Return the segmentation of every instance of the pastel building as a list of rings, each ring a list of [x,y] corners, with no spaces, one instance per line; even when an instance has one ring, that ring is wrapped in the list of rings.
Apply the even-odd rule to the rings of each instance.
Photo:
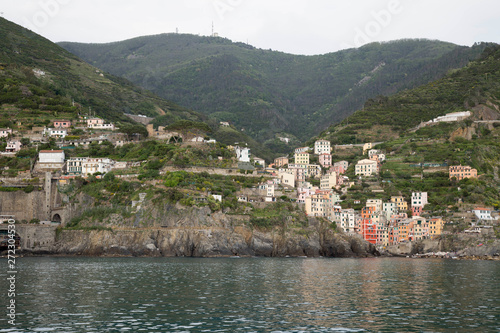
[[[457,166],[450,166],[449,169],[449,177],[451,180],[454,176],[457,180],[461,180],[467,178],[477,178],[477,170],[469,166],[465,166],[459,165]]]
[[[67,160],[66,168],[66,172],[71,175],[82,175],[82,168],[83,164],[87,159],[87,157],[74,157]]]
[[[394,203],[396,203],[398,211],[400,211],[400,212],[408,210],[408,205],[403,196],[392,196],[390,201]]]
[[[82,174],[85,175],[91,175],[98,172],[102,174],[106,174],[107,172],[111,171],[114,161],[108,158],[87,158],[82,164]]]
[[[53,123],[54,128],[67,128],[71,127],[71,121],[67,120],[54,120]]]
[[[14,141],[8,141],[5,150],[7,152],[16,152],[20,151],[22,146],[21,142],[17,140],[12,140]]]
[[[429,222],[429,234],[430,238],[434,238],[440,235],[441,235],[444,226],[444,222],[442,218],[440,217],[432,217]]]
[[[349,233],[354,233],[357,231],[356,224],[356,213],[354,209],[342,209],[340,212],[339,217],[340,225],[344,232]]]
[[[274,160],[274,164],[276,168],[279,168],[289,164],[289,159],[286,157],[279,157],[275,159]]]
[[[0,128],[0,138],[7,137],[10,135],[12,135],[12,129],[8,128]]]
[[[378,163],[375,161],[367,159],[363,159],[358,162],[355,167],[355,175],[368,176],[379,173],[378,172]]]
[[[327,153],[323,153],[319,155],[319,163],[322,167],[327,169],[331,167],[332,165],[332,158],[331,154]]]
[[[320,183],[320,188],[323,189],[330,189],[334,188],[337,184],[337,174],[335,173],[331,173],[321,176]]]
[[[349,163],[348,162],[344,160],[345,161],[339,161],[334,163],[333,166],[336,167],[338,166],[342,168],[344,171],[340,173],[344,173],[347,169],[349,165]]]
[[[385,214],[387,219],[389,219],[398,212],[397,204],[394,202],[386,202],[388,203],[383,203],[383,207],[382,210]]]
[[[308,216],[321,217],[328,217],[329,213],[329,209],[331,205],[331,203],[328,191],[317,191],[305,199],[305,211]]]
[[[265,168],[266,164],[265,165],[265,160],[261,158],[255,157],[253,159],[255,163],[259,165],[263,168]]]
[[[382,211],[383,207],[383,203],[381,199],[368,199],[366,202],[365,206],[368,207],[373,207],[373,211],[378,212]]]
[[[300,152],[302,153],[295,153],[294,158],[295,156],[295,164],[309,164],[309,153],[305,152]]]
[[[420,216],[423,210],[423,208],[428,202],[427,196],[427,192],[413,192],[412,194],[411,201],[411,205],[412,215],[415,216]]]
[[[293,174],[287,173],[280,173],[279,176],[281,180],[281,184],[284,186],[288,186],[294,188],[295,186],[295,177]]]
[[[377,223],[373,221],[372,216],[374,212],[374,207],[363,207],[361,213],[361,234],[363,239],[373,244],[377,244]]]

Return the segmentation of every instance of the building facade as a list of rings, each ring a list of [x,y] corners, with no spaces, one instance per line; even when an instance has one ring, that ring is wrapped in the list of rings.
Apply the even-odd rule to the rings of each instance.
[[[330,154],[331,152],[331,145],[330,141],[326,140],[317,140],[314,145],[314,154],[316,155],[325,154],[323,153]]]
[[[355,167],[355,175],[368,176],[379,173],[378,172],[378,165],[376,161],[371,160],[367,159],[363,159],[358,162]]]
[[[450,166],[449,169],[449,177],[451,180],[454,176],[459,181],[466,178],[477,178],[477,170],[469,166],[465,166],[460,165],[456,166]]]

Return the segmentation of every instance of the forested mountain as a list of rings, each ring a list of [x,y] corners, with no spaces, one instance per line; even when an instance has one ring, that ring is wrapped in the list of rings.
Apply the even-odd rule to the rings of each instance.
[[[136,86],[125,79],[105,73],[81,60],[77,57],[49,40],[0,17],[0,105],[9,105],[11,113],[3,114],[4,122],[10,121],[21,112],[30,114],[34,121],[50,114],[54,117],[58,114],[72,114],[92,112],[110,121],[128,123],[133,122],[123,113],[140,114],[154,116],[161,114],[169,114],[174,119],[189,119],[200,122],[204,117],[197,113],[167,101],[142,88]]]
[[[136,86],[128,80],[106,73],[82,60],[59,46],[44,38],[0,17],[0,102],[0,127],[17,128],[18,121],[25,126],[47,126],[55,119],[75,119],[79,113],[86,114],[90,112],[116,124],[125,132],[135,131],[147,135],[144,125],[135,124],[126,114],[139,114],[155,117],[154,126],[175,126],[182,123],[189,123],[209,129],[207,134],[213,136],[223,144],[246,143],[257,156],[271,160],[273,156],[270,151],[244,133],[231,128],[221,128],[212,120],[209,127],[205,123],[208,119],[204,115],[169,102],[142,88]]]
[[[352,49],[316,56],[302,56],[267,50],[257,49],[244,43],[234,43],[226,39],[217,37],[204,37],[181,34],[162,34],[106,44],[84,44],[64,42],[59,44],[89,62],[114,74],[121,76],[170,100],[205,114],[218,121],[228,121],[254,138],[271,146],[276,145],[276,134],[295,136],[300,140],[304,140],[318,133],[333,123],[338,122],[362,107],[365,101],[378,95],[388,95],[441,78],[450,70],[462,67],[479,55],[484,48],[483,44],[465,47],[439,41],[421,40],[403,40],[386,43],[373,43],[357,49]]]
[[[500,119],[500,46],[496,44],[490,44],[476,61],[470,62],[467,66],[459,70],[451,71],[443,78],[410,90],[404,90],[392,96],[378,96],[367,101],[364,107],[337,125],[333,126],[323,133],[321,137],[326,138],[337,144],[344,144],[383,141],[396,137],[408,130],[416,127],[422,123],[451,112],[470,111],[474,114],[471,120],[478,120],[482,121]]]

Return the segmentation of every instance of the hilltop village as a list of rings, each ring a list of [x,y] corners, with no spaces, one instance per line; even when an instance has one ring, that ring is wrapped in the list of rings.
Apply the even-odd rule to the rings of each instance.
[[[19,123],[17,129],[5,128],[0,130],[0,136],[4,142],[2,156],[9,158],[27,158],[31,163],[25,165],[25,170],[15,170],[6,165],[2,167],[2,190],[28,189],[32,190],[43,186],[42,179],[50,175],[62,189],[77,179],[101,181],[109,174],[115,177],[158,187],[177,187],[179,181],[175,177],[186,177],[181,172],[218,175],[235,181],[235,176],[248,178],[250,183],[232,193],[222,188],[214,191],[196,186],[180,190],[180,203],[201,206],[209,204],[215,210],[238,206],[263,208],[281,202],[287,202],[296,206],[308,217],[320,218],[330,222],[334,230],[358,237],[380,247],[432,238],[451,232],[445,230],[445,225],[457,221],[466,222],[467,228],[460,230],[466,233],[493,233],[498,221],[498,214],[492,207],[468,206],[467,210],[441,210],[437,213],[447,212],[447,217],[436,216],[435,211],[429,209],[429,192],[414,191],[396,195],[385,194],[384,186],[391,182],[382,180],[379,176],[391,154],[380,148],[381,143],[365,143],[356,145],[332,146],[330,140],[318,139],[309,146],[296,148],[291,155],[276,158],[268,165],[264,159],[254,156],[245,144],[223,145],[195,128],[188,128],[172,131],[160,126],[147,125],[147,138],[137,133],[121,133],[119,128],[97,117],[80,116],[75,120],[53,119],[51,127],[32,127],[28,129]],[[113,156],[117,149],[133,150],[137,145],[154,143],[167,145],[171,159],[161,156],[143,160],[122,158],[118,161],[101,155]],[[449,180],[454,185],[465,179],[478,179],[477,170],[466,165],[429,164],[425,167],[434,168],[442,174],[445,169]],[[470,112],[441,117],[433,122],[458,121],[468,117]],[[41,221],[37,218],[30,219],[32,223],[61,223],[59,215],[47,217],[52,221]],[[339,156],[345,151],[350,160],[334,160],[334,156]],[[3,218],[16,218],[11,212],[1,211]],[[143,194],[133,205],[140,205],[147,195]],[[22,152],[33,151],[35,146],[36,154],[29,155]],[[230,126],[228,122],[219,122],[221,127]],[[357,199],[356,193],[363,193],[363,199]],[[288,138],[279,138],[286,143]],[[431,122],[420,126],[431,126]],[[62,221],[63,227],[69,221]],[[191,156],[194,151],[198,156]]]

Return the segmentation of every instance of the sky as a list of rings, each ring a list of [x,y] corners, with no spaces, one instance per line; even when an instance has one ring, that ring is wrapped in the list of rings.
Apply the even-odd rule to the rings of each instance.
[[[141,36],[175,32],[209,36],[212,32],[236,42],[244,42],[263,49],[270,49],[288,53],[311,55],[328,53],[377,41],[387,41],[405,38],[423,38],[445,41],[467,46],[483,41],[500,43],[500,1],[494,0],[298,0],[1,0],[0,15],[7,19],[32,30],[54,42],[66,41],[92,43],[103,43],[123,40]]]

